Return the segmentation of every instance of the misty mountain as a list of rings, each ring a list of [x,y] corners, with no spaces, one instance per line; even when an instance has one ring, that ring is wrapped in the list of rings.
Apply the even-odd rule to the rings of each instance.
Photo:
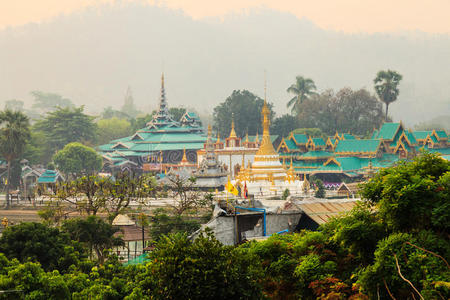
[[[90,8],[43,23],[5,29],[0,32],[0,103],[13,98],[22,100],[31,105],[30,91],[39,90],[58,93],[78,104],[85,104],[90,112],[99,112],[106,106],[121,107],[127,87],[131,87],[136,104],[144,110],[155,108],[158,101],[161,71],[165,72],[167,97],[170,105],[196,108],[202,114],[221,102],[235,89],[247,89],[261,96],[264,88],[264,70],[267,70],[267,97],[279,114],[286,112],[286,102],[291,98],[285,91],[298,74],[312,78],[320,91],[345,87],[356,89],[365,87],[373,91],[373,80],[378,70],[390,68],[403,74],[399,100],[389,107],[394,120],[402,120],[409,125],[441,115],[450,115],[450,35],[436,35],[417,32],[388,34],[352,34],[323,30],[307,20],[297,18],[293,15],[269,10],[254,10],[244,15],[230,15],[220,19],[193,20],[181,12],[137,3],[127,4],[120,3]]]

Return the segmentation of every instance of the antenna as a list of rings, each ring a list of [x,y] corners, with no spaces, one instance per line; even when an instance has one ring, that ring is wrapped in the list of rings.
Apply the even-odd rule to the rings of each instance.
[[[267,98],[267,83],[266,76],[267,78],[266,74],[266,70],[264,70],[264,100],[268,99]]]

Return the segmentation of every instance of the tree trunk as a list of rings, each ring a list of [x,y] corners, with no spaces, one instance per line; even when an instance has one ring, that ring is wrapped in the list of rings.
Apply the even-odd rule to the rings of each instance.
[[[388,120],[388,111],[389,103],[386,103],[386,109],[385,122]]]
[[[10,206],[10,197],[9,193],[10,181],[10,175],[11,163],[12,162],[8,161],[7,168],[7,177],[6,192],[6,196],[5,194],[6,200],[6,207],[9,208]]]

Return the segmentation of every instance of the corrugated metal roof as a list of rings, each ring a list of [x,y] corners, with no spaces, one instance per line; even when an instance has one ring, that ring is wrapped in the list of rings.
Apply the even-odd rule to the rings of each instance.
[[[335,217],[340,214],[350,211],[356,204],[356,201],[339,201],[334,201],[320,202],[300,203],[302,202],[297,203],[300,209],[305,213],[318,224],[322,224],[328,222],[330,218]]]

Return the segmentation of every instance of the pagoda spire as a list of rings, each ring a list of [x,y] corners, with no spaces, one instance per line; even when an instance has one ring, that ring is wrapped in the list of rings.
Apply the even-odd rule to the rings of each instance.
[[[230,133],[229,138],[237,138],[237,136],[235,130],[234,115],[233,113],[232,118],[231,129]]]
[[[184,165],[189,164],[189,162],[186,155],[186,148],[183,148],[183,155],[182,159],[180,163],[180,165]]]
[[[156,125],[166,125],[170,123],[174,122],[172,118],[169,113],[167,101],[166,102],[165,86],[164,73],[162,73],[161,77],[161,81],[160,98],[158,111],[156,113],[153,117],[152,121],[150,121],[147,125],[147,126]]]
[[[260,147],[257,152],[256,155],[277,155],[277,152],[275,150],[271,141],[269,127],[270,129],[270,111],[268,107],[266,99],[264,99],[264,104],[262,110],[263,124],[263,134]]]

